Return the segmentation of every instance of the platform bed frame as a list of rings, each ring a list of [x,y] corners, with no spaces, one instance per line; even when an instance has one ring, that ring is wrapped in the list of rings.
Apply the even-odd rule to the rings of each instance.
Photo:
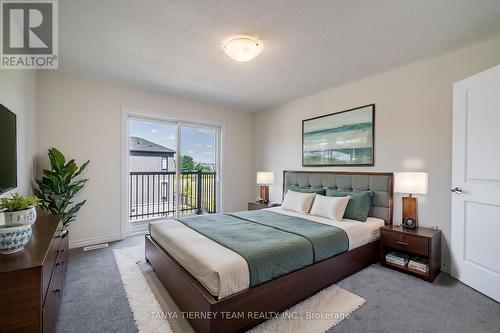
[[[146,235],[145,242],[145,258],[151,264],[157,275],[181,311],[189,314],[187,318],[195,330],[200,333],[228,332],[240,332],[245,331],[268,319],[274,315],[307,298],[327,287],[378,261],[379,241],[372,242],[352,250],[285,275],[252,288],[244,290],[219,300],[213,296],[188,272],[155,241],[150,235]],[[331,174],[370,175],[381,175],[390,176],[391,188],[392,189],[392,174],[386,173],[339,173],[331,172]],[[392,213],[392,190],[390,194],[389,208]],[[385,224],[392,224],[391,220]]]

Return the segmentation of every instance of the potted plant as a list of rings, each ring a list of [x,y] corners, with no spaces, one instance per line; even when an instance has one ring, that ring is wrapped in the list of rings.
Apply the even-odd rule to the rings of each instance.
[[[36,211],[35,207],[39,205],[40,201],[37,197],[33,196],[29,196],[23,197],[17,192],[12,194],[10,198],[2,198],[0,201],[0,210],[4,211],[5,218],[5,222],[6,226],[22,224],[27,224],[31,225],[35,222],[36,218]]]
[[[12,224],[8,225],[0,225],[0,254],[10,254],[18,252],[24,249],[30,240],[32,235],[32,228],[30,224]]]
[[[50,214],[60,215],[65,229],[71,222],[75,220],[77,212],[85,204],[86,200],[74,204],[74,198],[84,186],[88,179],[82,179],[79,177],[89,163],[89,160],[79,167],[73,158],[67,162],[63,154],[55,148],[48,149],[48,155],[50,163],[50,169],[44,169],[42,178],[36,180],[37,188],[35,188],[35,194],[41,201],[41,207]]]

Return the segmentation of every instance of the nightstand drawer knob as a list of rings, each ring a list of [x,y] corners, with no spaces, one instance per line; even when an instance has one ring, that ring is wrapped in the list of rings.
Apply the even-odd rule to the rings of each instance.
[[[397,244],[407,246],[409,245],[409,243],[400,241],[396,241]]]

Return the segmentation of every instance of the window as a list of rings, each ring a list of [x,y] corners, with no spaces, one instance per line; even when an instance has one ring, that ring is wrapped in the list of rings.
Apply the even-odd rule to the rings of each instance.
[[[161,164],[162,171],[168,171],[168,157],[162,157]]]

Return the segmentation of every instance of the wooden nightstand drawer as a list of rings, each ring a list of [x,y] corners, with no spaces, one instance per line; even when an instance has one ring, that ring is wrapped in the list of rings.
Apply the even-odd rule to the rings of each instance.
[[[427,256],[429,252],[429,243],[427,238],[423,238],[392,231],[383,230],[382,242],[384,246],[387,246],[404,251],[422,255]]]

